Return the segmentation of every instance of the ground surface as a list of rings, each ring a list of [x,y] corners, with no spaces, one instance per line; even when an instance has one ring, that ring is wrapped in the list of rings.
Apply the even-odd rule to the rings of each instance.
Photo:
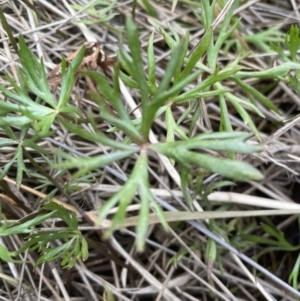
[[[287,283],[298,257],[299,231],[297,216],[288,215],[276,217],[249,217],[217,220],[207,228],[207,224],[199,222],[175,222],[167,234],[160,225],[154,224],[149,226],[145,251],[138,252],[135,245],[134,227],[114,234],[110,240],[101,241],[102,232],[95,230],[85,230],[86,221],[82,221],[80,226],[89,243],[89,258],[85,261],[79,260],[75,267],[69,270],[62,269],[58,261],[43,264],[34,269],[38,254],[34,252],[24,253],[21,258],[27,260],[25,264],[1,262],[1,300],[113,300],[109,294],[104,292],[104,286],[118,300],[300,300],[292,292],[292,282],[284,287],[277,279]],[[237,158],[254,165],[264,175],[264,179],[258,182],[251,181],[241,182],[215,189],[206,202],[191,190],[195,210],[218,211],[241,211],[261,209],[289,209],[298,210],[300,188],[299,183],[300,140],[298,118],[300,99],[295,90],[284,81],[260,78],[247,82],[268,98],[280,110],[278,114],[257,103],[259,109],[265,117],[249,112],[265,147],[263,152]],[[61,60],[62,55],[67,56],[80,48],[84,42],[99,41],[107,56],[117,61],[116,54],[121,36],[126,49],[126,38],[124,33],[125,15],[132,15],[133,1],[102,1],[93,9],[93,1],[79,0],[47,1],[30,1],[1,1],[1,8],[14,35],[23,34],[27,44],[36,56],[44,60],[46,71],[50,72]],[[225,42],[218,55],[218,65],[222,68],[243,53],[248,53],[239,63],[247,70],[262,71],[282,64],[282,60],[269,47],[270,42],[282,42],[291,25],[300,23],[300,5],[298,0],[282,1],[244,1],[234,11],[234,21],[241,19],[235,31]],[[140,4],[147,1],[136,1],[135,21],[139,29],[145,68],[147,72],[147,48],[150,35],[154,31],[154,47],[157,80],[163,77],[170,57],[170,50],[162,35],[153,26],[153,21],[170,33],[168,23],[179,37],[183,37],[190,31],[189,52],[196,46],[204,32],[198,1],[153,1],[148,1],[151,9],[147,10]],[[23,176],[21,189],[17,192],[15,184],[17,167],[14,162],[1,185],[1,200],[5,217],[10,220],[20,219],[38,208],[40,200],[55,189],[44,179],[26,156],[24,162],[29,172]],[[124,184],[124,180],[131,173],[135,160],[133,156],[94,171],[93,175],[74,183],[75,191],[69,190],[69,195],[85,212],[94,212]],[[151,191],[164,204],[169,204],[181,211],[186,201],[177,182],[179,169],[178,165],[166,167],[166,163],[154,156],[149,163],[151,171],[149,180]],[[38,141],[38,145],[49,152],[58,149],[80,156],[91,156],[110,152],[110,148],[67,133],[66,129],[59,124],[53,123],[51,136]],[[193,135],[213,131],[219,131],[220,117],[220,104],[218,98],[213,96],[201,102],[199,117],[193,126]],[[0,84],[10,88],[4,72],[17,80],[17,69],[20,63],[13,48],[9,42],[2,25],[0,29]],[[73,92],[71,102],[86,115],[90,107],[94,113],[99,112],[98,105],[85,94],[85,84],[81,83]],[[27,147],[35,161],[64,186],[71,179],[72,168],[59,174],[48,168],[44,157]],[[228,115],[234,131],[252,132],[232,105],[228,105]],[[159,142],[166,139],[167,127],[165,117],[163,113],[152,126],[153,134]],[[15,155],[15,146],[5,145],[0,149],[1,169]],[[23,236],[4,237],[1,241],[11,251],[22,245]],[[203,177],[195,172],[195,179],[204,179],[203,189],[223,179],[215,174],[207,173]],[[26,206],[25,210],[8,206],[7,189],[8,184],[11,192]],[[177,121],[189,106],[185,104],[172,107],[173,119]],[[270,235],[262,223],[284,232],[281,241]],[[180,128],[188,135],[193,114],[192,110],[184,122],[180,123]],[[220,239],[216,245],[210,246],[209,233],[224,234],[225,240]],[[225,85],[237,95],[242,95],[241,89],[228,80]],[[136,104],[140,103],[138,90],[127,88]],[[44,227],[62,227],[58,220],[43,223]],[[136,212],[140,201],[136,198],[127,212]],[[104,132],[112,126],[100,121],[97,127]],[[122,132],[111,133],[112,139],[123,140]],[[270,246],[256,238],[270,237]],[[176,265],[167,265],[172,257],[177,254]],[[67,198],[56,192],[55,197],[67,203]],[[7,135],[5,128],[0,128],[0,136],[4,139]],[[13,126],[15,134],[20,136],[20,127]],[[214,263],[210,261],[214,249],[217,255]],[[112,4],[110,9],[104,12],[105,4]],[[249,234],[257,235],[254,242],[250,239]],[[298,286],[298,276],[294,281],[294,288]],[[136,105],[129,104],[128,112]],[[237,250],[245,257],[236,256]],[[92,131],[91,126],[86,125],[86,130]],[[253,266],[256,261],[261,269]],[[139,107],[134,113],[141,112]]]

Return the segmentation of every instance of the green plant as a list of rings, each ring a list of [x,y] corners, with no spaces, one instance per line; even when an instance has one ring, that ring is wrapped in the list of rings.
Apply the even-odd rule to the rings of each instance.
[[[299,63],[299,59],[297,57],[297,52],[299,48],[300,44],[300,40],[299,27],[297,26],[292,25],[289,32],[286,36],[284,41],[284,45],[280,44],[271,43],[271,49],[277,52],[279,56],[283,62],[288,63],[294,62],[295,63]],[[290,73],[288,76],[287,80],[291,87],[296,90],[299,95],[300,91],[300,85],[299,81],[300,75],[300,71],[299,69]],[[288,48],[289,55],[284,52],[284,47]]]
[[[262,256],[271,252],[275,252],[282,251],[287,252],[299,251],[300,247],[299,243],[294,245],[289,242],[285,236],[284,232],[277,230],[274,225],[270,225],[266,223],[261,223],[260,225],[265,235],[247,234],[242,235],[243,241],[250,243],[253,245],[260,245],[264,247],[255,257],[258,261]],[[300,260],[298,256],[288,280],[293,286],[296,289],[298,285],[298,275]]]
[[[13,222],[4,222],[0,228],[0,237],[8,236],[18,234],[26,234],[30,233],[26,239],[27,241],[17,252],[10,252],[1,246],[0,251],[0,255],[3,260],[10,262],[21,262],[11,259],[26,250],[34,251],[35,250],[42,254],[36,262],[36,266],[42,263],[52,261],[58,258],[62,258],[61,264],[63,268],[72,268],[75,264],[78,258],[87,259],[88,253],[88,246],[86,240],[78,229],[78,218],[74,212],[69,212],[61,206],[53,202],[44,205],[38,212],[15,223]],[[44,232],[36,231],[34,227],[50,219],[51,218],[59,218],[67,224],[67,229],[60,231],[55,230]],[[60,239],[65,239],[68,241],[58,247],[49,246],[49,243],[55,243]]]
[[[113,9],[117,3],[117,0],[112,1],[94,0],[96,1],[92,1],[91,6],[90,6],[84,10],[86,14],[88,14],[89,18],[84,19],[80,19],[80,22],[85,24],[90,25],[101,23],[102,24],[107,25],[109,21],[119,14],[113,12]],[[76,10],[80,11],[84,8],[81,5],[75,4],[71,6]]]
[[[102,222],[114,206],[119,205],[106,236],[125,223],[126,209],[135,198],[140,202],[140,211],[136,226],[136,240],[138,249],[143,250],[151,209],[166,230],[168,226],[166,216],[150,192],[148,175],[149,159],[149,151],[168,157],[174,163],[179,164],[181,171],[182,190],[190,207],[192,206],[188,192],[192,182],[189,176],[196,169],[200,186],[205,170],[237,180],[253,179],[258,180],[262,178],[260,172],[248,164],[234,159],[236,153],[247,154],[260,151],[262,146],[249,144],[245,141],[253,135],[233,131],[227,112],[227,102],[231,103],[241,117],[259,138],[258,132],[248,111],[263,116],[255,104],[257,100],[267,108],[277,111],[276,107],[264,96],[246,83],[245,79],[254,78],[264,78],[279,79],[291,70],[300,68],[297,62],[288,62],[280,66],[261,72],[244,72],[239,65],[239,58],[221,68],[218,64],[218,56],[222,45],[237,26],[238,20],[228,29],[234,6],[226,16],[220,33],[217,37],[213,29],[212,5],[206,1],[202,1],[202,15],[206,32],[201,41],[190,56],[188,56],[189,34],[181,39],[170,26],[173,37],[160,27],[156,26],[171,49],[171,56],[163,77],[159,79],[155,72],[155,58],[153,46],[153,35],[150,35],[147,58],[149,74],[145,75],[137,27],[131,19],[126,19],[126,33],[130,54],[127,53],[121,45],[118,54],[119,63],[115,65],[112,83],[103,75],[95,71],[81,70],[80,66],[86,53],[86,46],[82,47],[72,62],[67,62],[63,57],[61,66],[62,76],[62,84],[58,99],[51,91],[43,63],[38,61],[26,44],[24,38],[20,35],[18,52],[22,66],[18,71],[20,86],[16,84],[12,78],[5,76],[13,91],[0,84],[0,89],[7,99],[0,101],[0,126],[6,133],[7,137],[1,141],[0,147],[11,145],[17,147],[12,159],[4,167],[1,174],[1,180],[7,175],[13,164],[17,161],[17,187],[21,185],[24,173],[29,173],[22,158],[27,157],[45,183],[51,183],[54,187],[51,197],[57,192],[68,194],[70,187],[75,187],[78,179],[88,179],[95,182],[99,176],[99,169],[126,158],[134,158],[134,165],[126,183],[120,190],[104,203],[99,212],[98,223]],[[21,223],[23,233],[32,231],[32,227],[51,217],[56,216],[64,220],[68,227],[67,231],[59,232],[54,231],[48,236],[38,232],[32,232],[20,253],[26,249],[37,250],[42,254],[37,264],[62,257],[62,266],[69,268],[73,266],[77,258],[87,258],[87,246],[84,238],[78,229],[78,219],[73,213],[67,214],[64,209],[51,204],[43,208],[50,212],[32,220],[32,224]],[[55,154],[50,154],[38,146],[37,142],[52,135],[52,129],[54,124],[58,124],[74,135],[110,148],[110,153],[84,158],[55,149]],[[199,116],[199,98],[205,99],[213,96],[218,97],[221,110],[220,132],[193,135],[193,121],[187,134],[178,126],[191,112],[195,121]],[[100,108],[100,117],[90,110],[85,114],[69,102],[76,78],[80,74],[93,81],[97,90],[90,93],[91,97]],[[119,76],[126,85],[139,91],[141,107],[143,113],[141,119],[132,119],[120,94]],[[157,143],[150,143],[148,137],[156,118],[164,113],[167,121],[167,140]],[[71,175],[70,183],[63,188],[50,174],[49,169],[63,174],[67,169]],[[227,79],[236,82],[250,99],[250,101],[236,96],[226,86]],[[47,172],[36,163],[26,149],[31,148],[42,155],[47,165]],[[177,122],[172,109],[178,105],[189,105],[191,109]],[[111,127],[108,132],[98,130],[97,123],[99,119]],[[58,247],[47,247],[47,243],[51,243],[58,238],[68,241]],[[112,138],[111,132],[122,132],[125,138],[121,141]],[[18,136],[13,132],[12,127],[21,128]],[[193,84],[200,75],[204,78],[199,84]],[[206,64],[198,62],[203,56],[207,57]],[[90,124],[92,131],[86,131],[85,124]],[[224,152],[229,154],[230,160],[219,153]],[[11,225],[5,223],[5,228],[11,229]],[[211,151],[218,152],[217,155],[210,155]],[[2,232],[7,236],[12,232]]]

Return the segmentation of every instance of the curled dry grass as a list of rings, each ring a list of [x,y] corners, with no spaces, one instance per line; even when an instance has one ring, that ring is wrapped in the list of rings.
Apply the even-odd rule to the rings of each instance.
[[[104,287],[113,293],[117,300],[212,300],[212,294],[215,300],[274,300],[296,300],[292,293],[277,282],[273,275],[286,282],[297,257],[291,252],[276,252],[270,251],[258,260],[260,270],[256,273],[245,259],[252,258],[263,249],[262,245],[244,244],[241,238],[235,245],[241,253],[229,248],[229,244],[223,243],[224,248],[219,250],[219,263],[212,266],[204,259],[208,243],[209,232],[201,222],[177,223],[167,234],[157,225],[150,225],[145,252],[138,253],[134,244],[134,233],[129,230],[115,233],[114,237],[104,242],[100,240],[102,233],[83,223],[79,229],[86,232],[90,245],[90,256],[86,262],[79,261],[72,270],[66,271],[56,264],[44,264],[32,271],[37,255],[30,253],[24,254],[25,263],[1,263],[1,295],[4,300],[41,300],[105,300]],[[299,118],[290,119],[297,114],[300,101],[299,97],[284,81],[276,84],[258,79],[250,84],[265,94],[281,112],[280,116],[261,107],[265,119],[252,116],[266,147],[264,152],[245,158],[263,173],[264,179],[258,183],[249,181],[212,193],[208,196],[209,203],[205,208],[235,210],[263,208],[278,209],[299,209],[299,162],[300,158],[299,137]],[[66,56],[75,51],[86,41],[99,41],[109,56],[115,59],[119,38],[123,31],[125,16],[132,13],[132,1],[118,1],[112,10],[103,16],[88,16],[86,12],[92,5],[93,1],[77,0],[50,1],[38,0],[32,6],[30,1],[3,1],[2,7],[9,25],[16,37],[21,33],[36,56],[43,59],[48,72],[61,62],[61,55]],[[235,12],[235,16],[241,19],[238,28],[219,58],[220,66],[234,60],[240,51],[234,43],[237,38],[245,51],[252,51],[240,64],[253,70],[262,70],[281,63],[276,54],[267,48],[269,40],[280,41],[291,24],[299,22],[299,5],[294,1],[252,1],[242,4]],[[191,34],[190,49],[197,45],[203,32],[199,18],[198,2],[184,1],[177,3],[169,1],[150,1],[158,17],[152,17],[138,4],[135,14],[135,20],[139,27],[142,46],[146,58],[149,35],[154,29],[149,21],[153,20],[168,31],[168,22],[179,36],[184,36],[188,28]],[[120,188],[134,164],[129,158],[102,170],[95,170],[94,178],[78,184],[81,188],[70,196],[86,211],[93,212],[105,200]],[[180,207],[185,203],[178,185],[180,180],[177,170],[167,160],[154,158],[150,166],[151,191],[162,203]],[[11,219],[18,219],[34,211],[40,198],[47,194],[47,185],[37,189],[43,182],[37,176],[24,178],[21,190],[15,192],[13,167],[1,186],[8,185],[23,203],[23,208],[12,208],[8,210]],[[81,157],[110,152],[107,148],[66,134],[64,128],[54,127],[53,137],[42,140],[39,145],[49,151],[58,147]],[[272,220],[278,230],[284,231],[287,238],[291,238],[298,233],[297,215],[286,218],[268,219],[264,218],[238,219],[239,226],[229,235],[238,237],[254,227],[258,235],[263,235],[258,223]],[[216,99],[212,98],[202,102],[202,118],[196,121],[194,128],[195,134],[218,129],[220,108]],[[1,26],[0,70],[1,74],[7,73],[18,82],[16,67],[21,66]],[[154,42],[158,78],[163,76],[170,52],[161,35],[155,31]],[[73,99],[83,111],[89,109],[98,110],[98,106],[85,96],[79,100],[84,93],[84,86],[81,91],[75,91]],[[151,142],[164,139],[166,128],[165,119],[157,118],[150,137]],[[140,116],[136,92],[123,89],[123,97],[135,116]],[[232,109],[228,112],[234,131],[251,131]],[[1,166],[8,162],[14,151],[12,146],[1,147]],[[18,248],[22,243],[17,235],[1,242],[7,246]],[[179,251],[184,251],[176,266],[167,267],[167,262]],[[178,106],[173,113],[176,121],[187,108]],[[28,149],[36,162],[43,166],[44,158]],[[219,177],[213,174],[204,181],[205,186],[217,181]],[[242,92],[232,82],[227,84],[239,96]],[[53,175],[62,184],[67,183],[67,176]],[[128,212],[136,212],[140,206],[136,203],[128,207]],[[109,130],[109,125],[100,122],[99,127],[102,131]],[[35,172],[27,158],[24,162],[31,173]],[[188,132],[189,122],[180,124],[183,131]],[[60,227],[59,223],[52,222],[43,227]],[[218,226],[228,229],[228,222],[219,222]],[[82,6],[82,10],[74,11],[74,4]],[[93,24],[84,25],[83,20],[93,20]],[[1,75],[0,84],[9,85]],[[117,13],[109,20],[104,19],[112,13]],[[122,139],[117,133],[113,134],[114,139]],[[7,203],[8,199],[2,194],[2,202]]]

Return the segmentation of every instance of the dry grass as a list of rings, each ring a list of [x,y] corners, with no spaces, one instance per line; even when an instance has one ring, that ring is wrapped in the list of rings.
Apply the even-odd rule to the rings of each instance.
[[[117,300],[270,300],[300,300],[279,279],[286,283],[297,258],[296,253],[270,251],[259,259],[256,267],[251,259],[264,247],[244,244],[238,245],[239,252],[228,243],[217,237],[202,222],[175,223],[167,234],[158,224],[149,226],[145,251],[141,253],[137,252],[134,242],[135,233],[128,229],[117,233],[109,240],[101,241],[102,232],[83,222],[80,229],[89,237],[90,253],[88,260],[84,262],[79,261],[72,270],[63,270],[57,263],[45,264],[33,269],[38,254],[30,252],[24,254],[25,263],[0,263],[1,300],[109,300],[104,293],[104,286],[113,293]],[[300,98],[284,81],[274,84],[260,79],[250,84],[266,95],[281,112],[281,116],[260,107],[265,119],[252,115],[265,147],[265,152],[244,158],[257,167],[264,174],[264,180],[257,183],[250,181],[221,189],[209,195],[210,204],[205,208],[235,210],[263,208],[299,210],[299,172],[300,148],[299,117],[289,120],[298,113]],[[99,41],[108,56],[115,58],[119,39],[123,34],[125,16],[132,13],[132,1],[118,1],[114,8],[105,15],[116,13],[110,21],[85,13],[94,1],[70,0],[54,1],[38,0],[29,8],[30,1],[2,1],[1,7],[15,36],[22,33],[31,49],[39,58],[43,58],[48,73],[61,61],[61,55],[67,56],[75,51],[85,42]],[[241,20],[233,38],[239,39],[244,50],[253,52],[240,63],[254,70],[264,70],[281,63],[275,53],[263,48],[258,42],[267,44],[271,38],[285,34],[291,24],[300,24],[299,1],[253,1],[244,2],[234,13]],[[188,28],[191,34],[190,51],[198,42],[204,30],[199,20],[198,1],[158,1],[149,1],[158,15],[156,19],[151,17],[138,4],[135,15],[135,20],[139,27],[142,46],[146,59],[149,34],[155,30],[149,21],[153,20],[168,31],[168,22],[179,36],[184,36]],[[77,184],[82,188],[70,196],[84,211],[91,213],[123,185],[131,171],[134,162],[129,158],[95,172],[95,178]],[[185,208],[178,171],[168,160],[161,158],[151,161],[150,189],[165,208],[169,205]],[[2,189],[6,183],[24,205],[9,208],[8,199],[1,193],[1,202],[8,219],[18,219],[34,211],[43,195],[50,191],[51,187],[35,188],[42,184],[36,175],[25,176],[20,190],[16,191],[14,182],[15,176],[13,167],[1,184]],[[53,136],[40,141],[39,145],[50,152],[56,147],[82,157],[110,151],[97,143],[91,143],[67,134],[63,128],[53,127]],[[236,239],[237,244],[244,242],[238,233],[253,225],[257,235],[263,235],[258,223],[272,221],[290,240],[299,233],[297,216],[277,218],[246,218],[237,220],[240,225],[228,236]],[[212,98],[202,104],[202,120],[196,120],[195,133],[218,130],[220,111],[217,99]],[[20,64],[1,26],[0,75],[7,73],[18,82],[16,69]],[[158,78],[163,77],[170,52],[161,34],[155,31],[154,42]],[[223,247],[219,252],[221,266],[216,263],[212,266],[205,259],[208,237],[216,239]],[[165,121],[162,117],[157,119],[150,137],[151,143],[165,139],[166,127]],[[83,91],[74,91],[73,101],[85,112],[91,106],[95,113],[99,107],[89,99],[81,96]],[[137,118],[141,115],[136,92],[129,90],[129,95],[123,95],[128,107]],[[231,107],[229,114],[234,131],[251,131]],[[223,51],[219,58],[220,66],[226,62],[234,60],[240,50],[233,46],[229,52]],[[1,147],[1,168],[12,157],[14,150],[13,146]],[[8,248],[17,249],[22,243],[20,236],[13,236],[0,242]],[[166,264],[178,251],[185,251],[175,267]],[[277,25],[276,35],[269,34],[257,40],[252,38],[257,34],[262,34]],[[28,149],[36,162],[43,166],[45,158]],[[68,182],[67,175],[52,174],[63,186]],[[221,178],[215,175],[205,178],[204,187]],[[179,118],[187,108],[178,106],[175,117]],[[137,202],[128,208],[128,212],[136,212],[139,207]],[[59,223],[51,221],[43,227],[60,227]],[[106,123],[98,123],[102,132],[110,128]],[[25,163],[31,173],[36,172],[26,158]],[[182,123],[181,127],[186,133],[190,123]],[[82,10],[75,12],[73,4],[82,5]],[[93,20],[94,24],[84,25],[81,20]],[[113,139],[123,139],[118,133],[112,133]],[[197,210],[202,210],[195,197],[194,205]],[[229,226],[221,221],[217,223],[221,228]],[[2,75],[0,83],[9,85]],[[56,195],[62,202],[66,200]],[[239,95],[239,88],[234,92]]]

